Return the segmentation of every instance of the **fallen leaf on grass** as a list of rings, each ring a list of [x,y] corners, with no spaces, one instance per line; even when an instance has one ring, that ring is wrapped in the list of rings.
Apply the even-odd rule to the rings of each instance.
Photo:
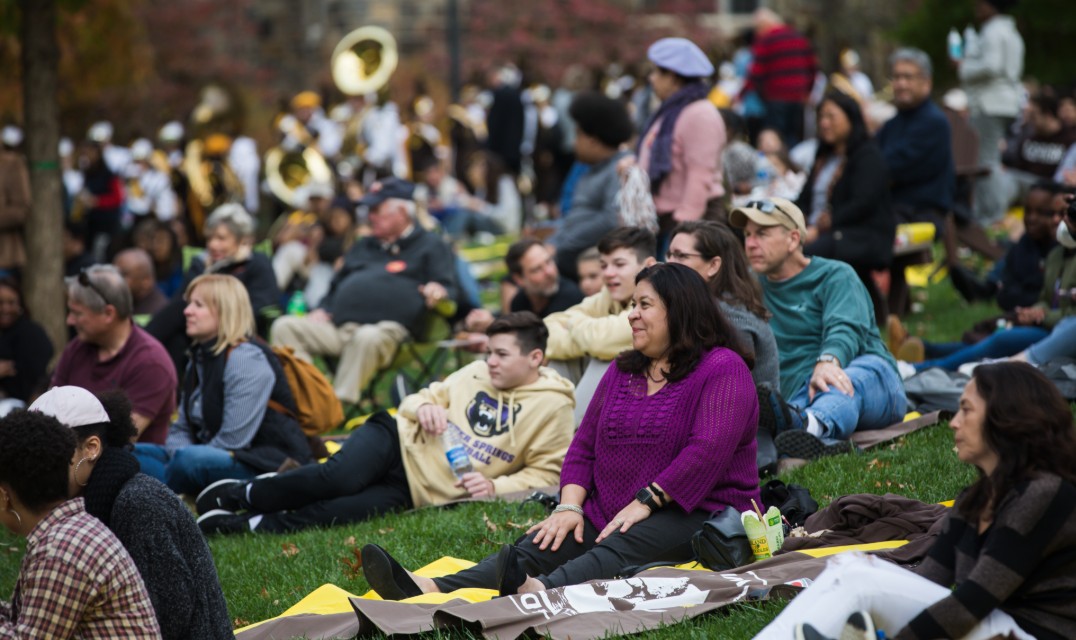
[[[356,545],[356,539],[354,536],[350,536],[344,540],[344,545],[350,547],[352,547]]]
[[[263,587],[261,590],[260,595],[262,598],[266,598],[266,599],[270,597],[270,595],[267,589],[268,588]]]
[[[237,617],[233,621],[233,628],[237,629],[248,626],[250,622],[242,618]]]
[[[524,523],[515,523],[510,521],[506,521],[504,526],[511,529],[528,529],[534,524],[534,520],[529,520]]]
[[[483,511],[483,520],[486,526],[489,531],[494,532],[498,531],[499,527],[489,519],[488,515]]]
[[[385,535],[394,531],[394,528],[383,528],[378,530],[379,535]],[[352,542],[355,538],[351,538]]]
[[[286,557],[292,557],[300,553],[300,549],[293,543],[289,543],[282,544],[282,554]]]
[[[340,558],[340,562],[344,565],[344,574],[349,579],[355,579],[361,575],[362,567],[362,560],[361,549],[353,546],[352,551],[353,559],[346,557]]]

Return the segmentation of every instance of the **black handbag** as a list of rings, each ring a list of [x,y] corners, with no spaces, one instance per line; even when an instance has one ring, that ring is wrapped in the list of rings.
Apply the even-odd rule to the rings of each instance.
[[[697,561],[711,570],[718,571],[743,566],[755,560],[748,537],[742,524],[740,514],[735,508],[728,507],[714,513],[692,537],[692,545]]]

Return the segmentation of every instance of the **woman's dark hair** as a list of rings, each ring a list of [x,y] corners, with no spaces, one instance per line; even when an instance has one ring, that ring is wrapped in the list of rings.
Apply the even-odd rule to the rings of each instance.
[[[718,307],[714,305],[702,277],[692,269],[681,264],[659,263],[643,269],[636,277],[636,286],[643,281],[649,282],[665,306],[670,344],[667,353],[669,368],[664,374],[669,382],[675,382],[687,376],[695,369],[705,352],[716,347],[725,347],[737,353],[752,368],[754,364],[754,355],[744,350],[733,327]],[[615,361],[622,372],[643,374],[652,360],[638,350],[631,349],[618,355]]]
[[[109,422],[73,427],[78,443],[82,443],[91,436],[98,436],[106,447],[128,449],[132,440],[137,434],[137,430],[131,418],[132,406],[126,394],[120,390],[111,390],[96,395],[109,417]]]
[[[75,437],[68,428],[50,416],[34,411],[17,410],[0,419],[0,482],[9,485],[22,503],[32,511],[39,512],[51,503],[64,500],[68,497],[69,469],[75,449]]]
[[[769,320],[770,314],[763,301],[762,290],[757,278],[749,268],[742,242],[725,226],[714,221],[698,220],[681,223],[671,231],[670,238],[680,233],[692,236],[695,240],[696,249],[707,262],[715,257],[720,257],[722,261],[720,271],[708,284],[714,298],[723,299],[742,306],[762,320]]]
[[[845,155],[850,156],[862,145],[871,140],[859,103],[853,98],[841,92],[830,91],[818,105],[818,114],[827,102],[831,102],[843,112],[851,123],[851,130],[845,146]],[[821,160],[834,154],[834,145],[823,142],[820,138],[817,156]]]
[[[7,288],[13,291],[16,295],[19,307],[22,309],[22,315],[29,317],[29,312],[26,307],[21,286],[18,280],[11,276],[0,277],[0,288]]]
[[[967,520],[977,520],[988,506],[995,508],[1016,484],[1045,472],[1055,474],[1076,484],[1076,431],[1069,405],[1053,383],[1035,367],[1023,362],[1004,362],[980,366],[975,369],[972,379],[986,407],[982,428],[983,440],[998,456],[998,465],[990,475],[980,474],[980,478],[968,489],[961,506],[961,513]]]

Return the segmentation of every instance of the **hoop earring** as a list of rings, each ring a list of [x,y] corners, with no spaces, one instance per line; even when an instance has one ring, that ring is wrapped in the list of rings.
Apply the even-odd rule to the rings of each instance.
[[[9,507],[8,510],[11,513],[15,516],[18,522],[18,525],[21,526],[22,524],[21,517],[19,513],[14,509]]]
[[[88,458],[84,457],[77,463],[73,472],[73,476],[76,484],[81,487],[89,486],[88,485],[89,476],[85,483],[79,481],[78,476],[78,472],[81,465]],[[92,469],[91,472],[92,475]]]

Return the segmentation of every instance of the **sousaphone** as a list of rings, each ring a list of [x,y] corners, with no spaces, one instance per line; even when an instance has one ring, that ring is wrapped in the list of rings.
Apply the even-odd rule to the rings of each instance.
[[[331,73],[336,86],[345,94],[353,96],[363,95],[377,91],[389,81],[398,63],[398,52],[396,42],[390,32],[381,27],[371,25],[358,28],[347,34],[336,46],[331,58]]]

